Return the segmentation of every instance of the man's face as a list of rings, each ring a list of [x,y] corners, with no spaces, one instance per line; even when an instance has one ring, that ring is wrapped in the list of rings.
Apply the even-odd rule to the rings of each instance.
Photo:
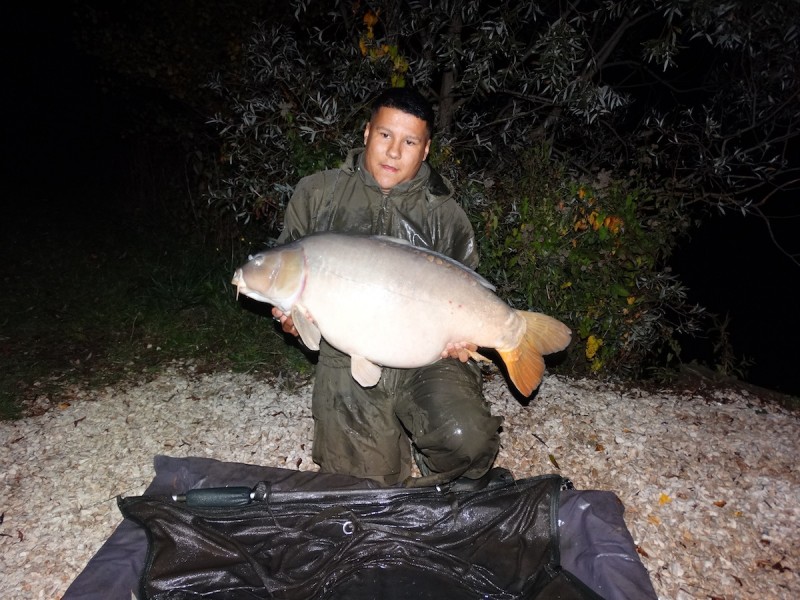
[[[410,180],[416,175],[430,148],[430,140],[425,121],[398,109],[381,107],[365,128],[364,141],[366,147],[365,158],[365,166],[379,184],[383,192],[387,193],[397,185]]]

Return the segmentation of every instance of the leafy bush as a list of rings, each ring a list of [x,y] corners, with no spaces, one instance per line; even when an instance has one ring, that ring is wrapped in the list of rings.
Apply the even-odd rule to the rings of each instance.
[[[209,190],[209,203],[227,219],[232,213],[239,222],[257,221],[273,232],[278,228],[283,206],[290,196],[295,183],[303,176],[339,164],[349,149],[361,143],[366,105],[385,80],[374,61],[362,59],[356,46],[319,34],[320,44],[300,43],[304,37],[286,25],[260,25],[246,51],[247,64],[242,77],[227,81],[219,74],[211,85],[219,94],[227,98],[227,110],[216,114],[212,121],[219,129],[222,139],[219,178]]]
[[[663,350],[675,357],[679,352],[674,334],[691,331],[700,308],[686,306],[686,290],[663,266],[677,238],[689,225],[671,203],[632,181],[614,180],[602,171],[592,181],[578,182],[541,150],[524,153],[517,172],[507,175],[484,205],[476,205],[470,212],[480,238],[481,272],[498,285],[498,293],[517,308],[537,310],[560,318],[573,329],[575,339],[561,368],[573,374],[640,376],[656,356],[664,361]]]
[[[638,376],[681,355],[676,335],[692,330],[701,309],[686,305],[686,291],[666,267],[673,247],[704,207],[747,209],[752,190],[742,178],[723,178],[719,169],[748,128],[721,126],[718,147],[696,142],[687,156],[686,140],[717,128],[710,120],[698,118],[692,88],[681,89],[685,75],[676,65],[686,45],[706,50],[702,79],[711,72],[716,88],[708,91],[709,109],[730,117],[728,104],[715,101],[728,89],[713,57],[735,57],[724,43],[727,25],[711,33],[698,14],[705,4],[691,1],[692,14],[649,1],[636,8],[624,2],[594,3],[566,8],[558,3],[432,3],[315,3],[293,0],[294,19],[262,25],[244,52],[244,69],[217,77],[212,86],[224,100],[224,109],[213,118],[223,140],[219,176],[209,193],[210,206],[243,222],[256,222],[267,235],[277,233],[284,206],[297,180],[310,172],[336,166],[351,147],[360,145],[368,101],[384,86],[412,84],[436,102],[437,132],[430,160],[452,182],[480,237],[483,272],[511,304],[552,314],[571,324],[577,336],[564,367],[572,372]],[[745,4],[737,3],[729,10],[732,22],[747,28]],[[775,131],[757,128],[758,145],[775,139]],[[765,153],[757,160],[784,168]],[[770,40],[775,34],[760,30]]]

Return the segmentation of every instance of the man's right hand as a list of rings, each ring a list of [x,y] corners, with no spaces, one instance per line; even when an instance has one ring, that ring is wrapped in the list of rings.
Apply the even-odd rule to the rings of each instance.
[[[284,313],[276,307],[272,307],[272,312],[273,318],[280,323],[283,331],[294,336],[300,336],[294,325],[292,317]]]

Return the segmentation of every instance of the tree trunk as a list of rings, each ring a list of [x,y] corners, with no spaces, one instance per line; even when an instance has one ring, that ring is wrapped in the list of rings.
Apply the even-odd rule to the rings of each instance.
[[[445,134],[451,133],[454,119],[456,104],[454,93],[457,73],[459,72],[459,67],[454,58],[450,68],[443,72],[440,86],[439,97],[439,131]],[[460,13],[454,11],[449,28],[449,35],[454,41],[455,46],[460,47],[460,41],[463,23]]]

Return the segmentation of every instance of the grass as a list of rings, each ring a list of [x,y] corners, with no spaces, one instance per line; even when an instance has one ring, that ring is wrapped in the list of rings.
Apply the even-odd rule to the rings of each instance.
[[[0,318],[0,419],[19,418],[37,397],[53,401],[55,391],[72,383],[100,387],[154,372],[175,360],[191,360],[201,369],[226,369],[260,372],[267,376],[285,373],[309,373],[309,359],[277,330],[265,306],[236,299],[230,280],[234,267],[244,259],[246,252],[229,251],[228,256],[190,236],[180,236],[151,222],[111,219],[97,221],[89,215],[62,215],[18,221],[2,238],[4,262],[0,268],[2,314]]]

